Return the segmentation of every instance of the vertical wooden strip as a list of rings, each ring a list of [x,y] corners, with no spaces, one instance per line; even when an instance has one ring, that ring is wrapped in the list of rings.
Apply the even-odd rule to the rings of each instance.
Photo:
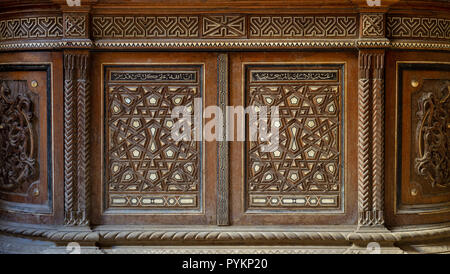
[[[217,93],[219,107],[222,111],[223,119],[221,135],[222,133],[222,140],[218,141],[218,166],[217,189],[217,225],[229,225],[229,149],[227,141],[227,115],[226,108],[228,104],[228,54],[219,54],[217,59],[218,77],[218,95]]]
[[[373,198],[372,203],[372,208],[374,221],[374,225],[380,225],[384,224],[384,143],[384,81],[383,77],[384,63],[384,54],[376,54],[374,57],[374,73],[372,95],[372,179],[372,194]]]
[[[371,180],[370,145],[370,95],[370,77],[369,75],[371,63],[371,56],[372,55],[360,52],[359,57],[359,70],[358,101],[358,206],[359,212],[358,225],[369,225],[371,221],[370,203],[371,197],[370,178]]]
[[[89,100],[89,82],[87,76],[88,55],[78,55],[79,67],[78,65],[79,73],[79,77],[77,80],[77,134],[78,143],[77,150],[77,165],[78,173],[77,171],[78,187],[78,203],[79,219],[78,221],[80,225],[89,225],[89,192],[90,188],[89,183],[89,116],[90,109]]]
[[[64,55],[64,135],[64,178],[65,222],[66,225],[75,225],[77,217],[76,210],[76,165],[76,132],[75,117],[76,109],[75,100],[76,96],[73,81],[75,62],[74,55]]]

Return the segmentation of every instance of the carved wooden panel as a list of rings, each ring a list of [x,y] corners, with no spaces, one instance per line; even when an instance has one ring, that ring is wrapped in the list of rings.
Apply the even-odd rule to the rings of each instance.
[[[246,196],[248,210],[271,209],[327,209],[337,210],[341,209],[343,185],[342,162],[342,91],[341,70],[339,66],[321,67],[306,66],[248,65],[246,72],[246,106],[265,106],[269,108],[277,105],[279,109],[279,120],[273,124],[279,129],[279,142],[278,149],[267,153],[262,149],[263,141],[251,141],[247,131],[246,146]]]
[[[202,67],[195,65],[189,66],[166,65],[162,66],[130,67],[107,67],[106,72],[105,95],[105,148],[106,152],[105,167],[107,202],[107,208],[123,209],[128,208],[159,210],[192,210],[197,211],[201,209],[202,171],[201,167],[202,157],[202,149],[201,142],[190,140],[175,141],[172,137],[172,129],[179,120],[171,118],[173,108],[177,106],[185,106],[193,114],[195,98],[202,98]]]
[[[23,18],[15,18],[3,20],[0,21],[0,41],[6,40],[17,39],[21,39],[25,38],[27,39],[58,38],[62,37],[63,33],[63,20],[62,16],[55,15],[53,16],[39,16]]]
[[[33,99],[36,95],[29,91],[27,85],[27,81],[15,80],[0,80],[0,162],[2,163],[0,167],[0,189],[4,191],[10,191],[18,193],[26,193],[31,184],[39,177],[38,163],[36,157],[38,139],[36,133],[35,123],[36,117],[34,109],[36,105]]]
[[[400,88],[398,96],[398,115],[397,164],[397,209],[399,213],[430,212],[444,210],[450,203],[450,183],[449,179],[450,155],[449,143],[450,139],[450,122],[449,113],[450,105],[449,101],[450,93],[450,64],[421,64],[399,63],[399,82]]]
[[[414,93],[411,99],[412,113],[411,122],[414,131],[411,140],[411,148],[413,156],[411,159],[411,170],[413,180],[420,182],[423,190],[424,194],[432,194],[433,192],[450,191],[450,80],[437,80],[425,79],[420,90]]]
[[[0,70],[0,201],[4,208],[12,211],[19,210],[23,212],[44,213],[49,213],[51,209],[51,157],[47,150],[51,143],[51,131],[48,126],[50,117],[50,108],[49,88],[47,84],[47,78],[49,71],[49,66],[43,65],[1,65]]]
[[[358,24],[356,16],[289,16],[251,16],[249,20],[249,36],[253,38],[259,37],[264,38],[328,38],[351,37],[356,37],[358,33]]]
[[[390,38],[417,38],[424,39],[428,38],[437,39],[450,39],[450,20],[445,18],[414,17],[409,16],[389,15],[387,18],[387,36]]]

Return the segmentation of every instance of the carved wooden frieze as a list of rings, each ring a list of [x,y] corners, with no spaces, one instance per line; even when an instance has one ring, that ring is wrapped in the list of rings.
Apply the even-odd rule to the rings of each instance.
[[[356,16],[278,16],[269,15],[265,16],[249,16],[249,37],[254,38],[336,38],[351,37],[356,38],[358,33],[358,24]]]
[[[202,16],[202,36],[206,38],[238,38],[245,37],[247,33],[246,16],[236,15],[213,15],[209,16]]]
[[[385,34],[385,23],[384,14],[380,13],[372,13],[370,14],[361,14],[361,27],[362,31],[361,36],[367,38],[384,38]]]
[[[246,23],[247,17],[238,15],[225,15],[203,16],[200,21],[199,16],[144,16],[126,16],[94,16],[92,20],[93,36],[98,39],[113,38],[140,39],[138,38],[198,38],[201,30],[202,37],[209,38],[235,38],[244,37],[248,34],[250,38],[278,38],[282,37],[291,38],[338,38],[349,37],[356,38],[358,31],[357,16],[249,16],[248,26]]]
[[[248,77],[246,82],[247,106],[268,107],[277,106],[279,110],[279,120],[272,124],[279,129],[279,144],[277,149],[269,152],[264,150],[261,146],[266,142],[259,139],[253,141],[247,138],[246,149],[246,195],[248,210],[255,210],[266,209],[272,210],[289,209],[311,209],[340,211],[341,207],[343,188],[342,162],[343,158],[342,131],[342,113],[343,113],[341,72],[340,68],[316,68],[296,66],[259,66],[253,65],[247,68]]]
[[[203,14],[195,13],[189,14],[131,15],[91,14],[87,12],[68,12],[58,15],[46,15],[0,20],[0,50],[8,50],[26,48],[138,48],[255,48],[293,48],[304,47],[321,48],[325,47],[340,48],[384,48],[388,47],[403,48],[415,48],[446,49],[450,48],[450,22],[449,18],[429,17],[414,17],[394,14],[372,13],[353,13],[338,15],[304,14],[285,14],[281,15],[265,14]]]
[[[424,80],[421,89],[412,96],[412,105],[413,111],[412,124],[415,125],[415,135],[412,139],[412,146],[415,156],[412,160],[412,168],[417,175],[420,182],[428,184],[433,188],[450,188],[450,80]]]
[[[34,120],[37,118],[34,113],[34,94],[28,90],[26,81],[16,80],[0,80],[0,190],[4,191],[13,192],[26,193],[31,183],[39,178],[39,170],[36,152],[37,152],[38,139],[36,132]]]
[[[64,54],[64,182],[65,202],[64,206],[65,212],[65,225],[88,225],[90,222],[90,172],[89,168],[90,164],[89,138],[90,122],[90,81],[88,77],[88,54],[76,52],[69,52]]]
[[[21,18],[17,18],[2,20],[0,22],[0,41],[16,39],[36,39],[49,38],[54,39],[63,37],[63,20],[62,16],[54,16],[40,16]]]
[[[390,38],[402,38],[406,39],[410,38],[421,39],[450,39],[450,19],[442,18],[418,17],[402,16],[392,15],[387,16],[387,36]]]
[[[200,21],[198,16],[178,16],[172,16],[117,16],[94,16],[92,19],[92,27],[93,37],[98,39],[111,38],[139,39],[148,38],[194,38],[199,37],[199,25]]]
[[[112,209],[183,210],[194,210],[198,211],[201,207],[202,178],[201,174],[202,150],[201,142],[186,139],[174,140],[172,136],[172,129],[180,118],[172,118],[172,110],[178,106],[186,107],[193,115],[194,105],[194,99],[202,97],[202,89],[201,66],[192,66],[164,66],[144,67],[139,69],[114,67],[107,68],[107,81],[105,85],[105,147],[106,151],[105,168],[106,207]]]
[[[64,13],[63,16],[63,24],[64,38],[87,38],[88,36],[88,16],[87,14],[79,13]]]

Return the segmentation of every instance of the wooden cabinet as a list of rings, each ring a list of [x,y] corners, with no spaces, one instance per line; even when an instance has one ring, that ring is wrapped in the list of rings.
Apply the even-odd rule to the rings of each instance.
[[[369,7],[365,1],[324,1],[319,9],[315,1],[293,0],[286,9],[284,1],[171,1],[158,2],[107,0],[81,0],[82,6],[67,6],[63,0],[25,1],[21,4],[7,0],[0,7],[0,230],[17,236],[32,237],[58,243],[79,242],[84,245],[111,246],[141,245],[153,250],[158,245],[279,245],[299,251],[306,245],[343,252],[364,250],[369,242],[378,242],[389,252],[403,252],[401,248],[448,238],[450,217],[449,149],[450,39],[450,5],[444,1],[384,1],[379,7]],[[251,111],[263,114],[267,109],[269,116],[262,128],[267,131],[276,129],[276,139],[253,138]],[[181,136],[172,135],[176,128]]]

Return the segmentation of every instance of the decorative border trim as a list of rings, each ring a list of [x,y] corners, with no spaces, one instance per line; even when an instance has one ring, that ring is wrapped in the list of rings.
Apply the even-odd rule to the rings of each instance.
[[[219,54],[217,58],[217,71],[218,75],[217,90],[218,104],[223,114],[223,124],[221,132],[223,141],[218,141],[218,146],[217,150],[218,154],[218,166],[217,189],[217,225],[229,225],[229,145],[227,141],[227,115],[226,108],[228,104],[229,83],[228,76],[228,54]]]
[[[40,225],[27,225],[18,223],[0,222],[0,231],[7,234],[36,238],[58,242],[87,242],[123,244],[129,242],[138,242],[144,245],[150,245],[164,242],[172,244],[181,243],[185,244],[191,243],[213,243],[242,244],[243,241],[248,242],[280,245],[285,244],[291,245],[296,244],[328,242],[335,242],[346,243],[353,242],[358,243],[377,242],[381,243],[420,242],[431,240],[450,238],[450,223],[445,223],[438,225],[429,225],[398,228],[392,231],[375,229],[366,231],[360,231],[350,227],[346,227],[336,230],[336,226],[328,226],[314,230],[302,228],[275,228],[251,229],[242,227],[230,229],[224,229],[207,227],[185,228],[176,227],[170,228],[147,226],[139,226],[135,229],[129,226],[99,226],[92,229],[85,227],[74,227],[58,226],[52,227]]]
[[[360,50],[359,55],[358,98],[358,226],[377,226],[384,225],[384,59],[385,55],[383,50]]]
[[[98,41],[94,42],[94,46],[100,48],[128,48],[126,47],[135,48],[256,48],[265,48],[263,47],[272,48],[287,48],[310,47],[355,47],[355,40],[325,41],[299,41],[285,40],[280,42],[264,41],[249,41],[209,40],[199,40],[197,41],[179,41],[175,42],[167,41],[156,42],[136,41]]]
[[[387,36],[391,38],[419,38],[421,39],[426,38],[437,39],[450,40],[450,19],[444,18],[411,17],[407,16],[388,15],[386,22],[387,28]]]
[[[184,15],[180,14],[164,15],[93,15],[90,21],[88,12],[78,13],[63,12],[62,14],[6,19],[0,21],[0,50],[80,48],[119,49],[137,49],[222,48],[226,49],[267,48],[350,48],[358,47],[379,48],[405,48],[446,50],[450,49],[450,18],[414,17],[393,14],[373,13],[353,13],[345,15],[298,14],[268,15],[240,14],[218,14],[208,15],[198,14]],[[395,41],[400,39],[411,39],[411,41]],[[394,39],[390,41],[385,37]]]
[[[387,41],[369,41],[347,40],[345,41],[284,41],[280,42],[260,41],[239,42],[221,41],[177,42],[143,42],[145,41],[113,42],[68,41],[30,42],[17,43],[11,42],[0,42],[0,51],[27,49],[58,49],[62,48],[111,49],[125,49],[129,48],[138,49],[172,49],[195,48],[221,48],[225,49],[268,48],[348,48],[370,47],[383,48],[408,49],[446,50],[450,50],[450,42],[423,42],[395,40]]]

